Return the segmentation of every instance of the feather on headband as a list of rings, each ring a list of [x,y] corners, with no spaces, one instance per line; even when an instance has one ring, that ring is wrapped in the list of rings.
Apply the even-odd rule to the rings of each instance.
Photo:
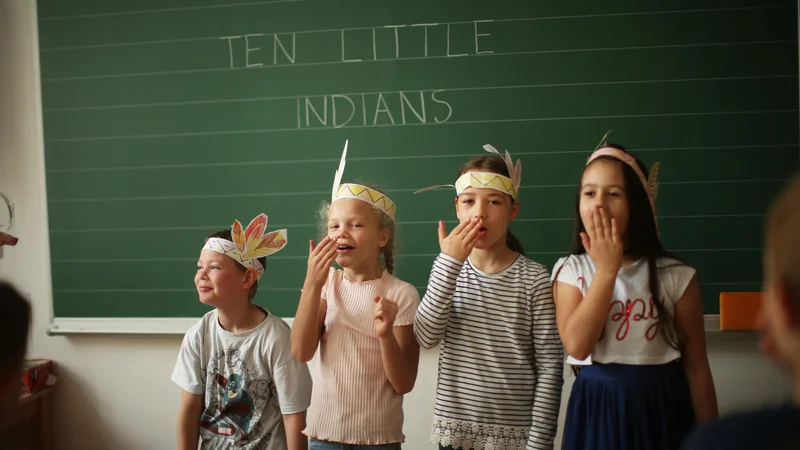
[[[518,159],[515,165],[508,151],[506,151],[502,154],[490,144],[482,146],[487,152],[495,154],[505,161],[510,177],[495,173],[489,172],[471,171],[465,173],[459,177],[454,185],[436,185],[421,189],[415,192],[415,194],[432,190],[444,187],[450,187],[455,188],[458,197],[467,187],[493,189],[508,194],[517,200],[521,181],[521,171],[522,173],[521,161]]]
[[[259,278],[264,274],[264,268],[257,259],[268,256],[281,250],[288,242],[286,229],[265,233],[269,217],[262,213],[253,218],[245,230],[237,219],[233,222],[231,234],[233,241],[220,238],[209,238],[202,249],[225,254],[244,266],[256,270]]]

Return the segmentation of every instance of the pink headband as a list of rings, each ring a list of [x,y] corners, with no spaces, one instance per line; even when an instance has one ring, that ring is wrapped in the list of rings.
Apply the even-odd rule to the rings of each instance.
[[[593,152],[586,162],[587,166],[599,157],[604,156],[608,156],[619,160],[632,168],[640,180],[648,196],[656,223],[656,227],[658,228],[656,209],[655,203],[658,190],[656,182],[659,167],[659,163],[655,163],[652,168],[649,178],[645,176],[636,162],[634,157],[618,149],[611,147],[603,147]]]

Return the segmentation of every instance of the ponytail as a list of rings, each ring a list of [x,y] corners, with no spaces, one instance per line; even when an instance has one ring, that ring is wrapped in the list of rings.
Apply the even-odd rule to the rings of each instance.
[[[515,235],[510,231],[507,231],[506,242],[507,247],[513,251],[517,252],[526,257],[523,247],[521,243]]]
[[[389,274],[393,274],[394,266],[393,257],[394,237],[392,236],[389,241],[385,246],[381,248],[381,254],[383,262],[384,267]]]

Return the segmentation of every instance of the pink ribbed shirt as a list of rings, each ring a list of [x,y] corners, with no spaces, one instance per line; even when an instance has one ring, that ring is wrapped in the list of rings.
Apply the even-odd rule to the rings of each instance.
[[[320,440],[359,445],[379,445],[404,442],[402,396],[395,393],[385,374],[378,337],[373,326],[374,297],[379,296],[398,302],[398,310],[394,326],[408,326],[413,324],[420,298],[416,288],[384,271],[382,278],[365,282],[354,282],[346,280],[342,271],[331,268],[322,296],[327,302],[325,329],[320,341],[317,374],[314,381],[311,406],[308,411],[306,435]]]

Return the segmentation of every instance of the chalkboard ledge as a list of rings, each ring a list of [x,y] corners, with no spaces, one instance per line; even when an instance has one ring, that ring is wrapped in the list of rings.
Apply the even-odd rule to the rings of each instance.
[[[197,322],[200,318],[56,318],[46,333],[50,336],[87,334],[106,335],[184,335],[192,325]],[[719,315],[704,315],[705,331],[712,332],[720,331]],[[294,318],[283,318],[291,326]]]

